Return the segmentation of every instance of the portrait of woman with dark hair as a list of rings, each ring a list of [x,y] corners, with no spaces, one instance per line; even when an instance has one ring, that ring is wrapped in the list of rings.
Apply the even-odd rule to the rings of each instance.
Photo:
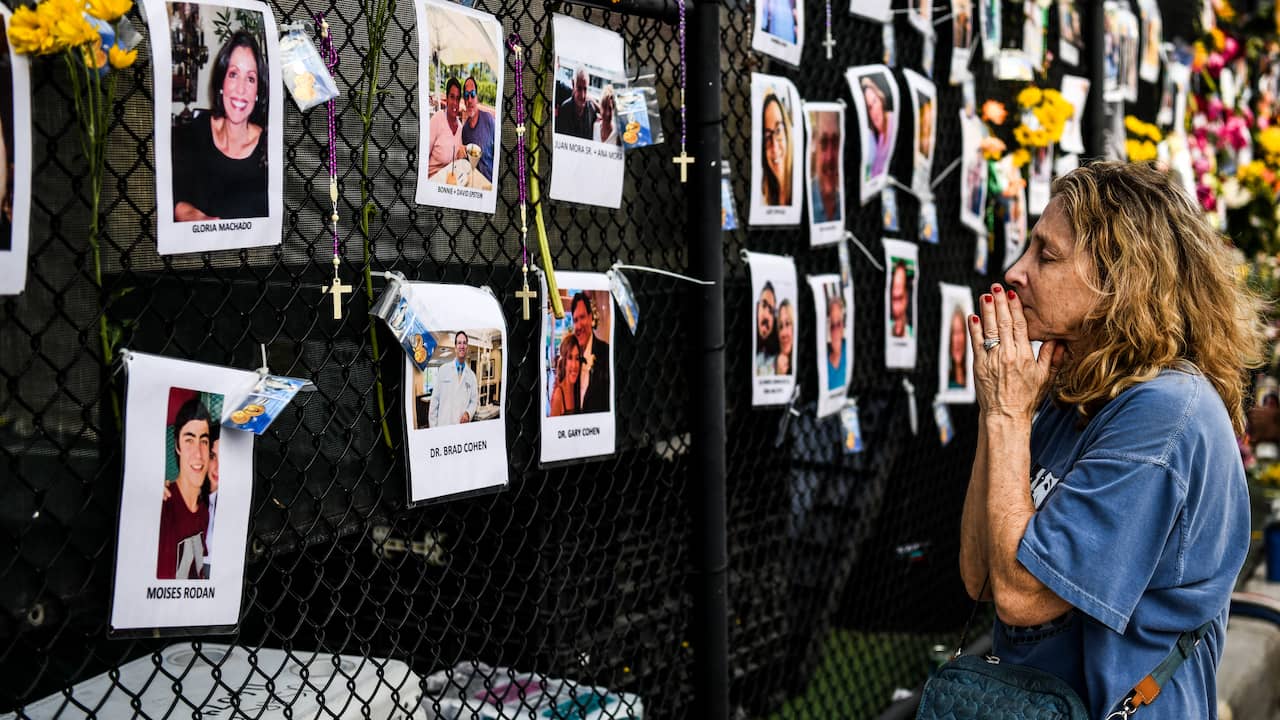
[[[267,128],[269,88],[268,66],[257,36],[244,29],[233,31],[213,59],[209,90],[210,106],[207,111],[196,110],[185,124],[176,116],[172,137],[174,222],[183,222],[268,216]]]
[[[773,92],[767,92],[764,98],[761,115],[762,138],[761,145],[761,164],[763,175],[761,190],[765,205],[790,205],[792,201],[792,170],[793,166],[792,131],[790,115],[779,96]]]

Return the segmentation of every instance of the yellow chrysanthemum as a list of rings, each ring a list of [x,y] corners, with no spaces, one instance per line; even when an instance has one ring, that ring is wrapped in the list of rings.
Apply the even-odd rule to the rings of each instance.
[[[1025,107],[1030,107],[1039,104],[1042,97],[1042,93],[1041,89],[1035,86],[1028,86],[1019,92],[1016,99],[1019,105]]]
[[[1124,119],[1124,126],[1131,134],[1139,134],[1143,124],[1136,116],[1128,115]]]
[[[1197,40],[1193,45],[1193,49],[1192,70],[1199,71],[1206,64],[1208,56],[1208,52],[1202,41]]]
[[[15,10],[9,24],[8,36],[14,51],[20,54],[40,55],[54,52],[54,42],[47,19],[24,4]]]
[[[1020,168],[1026,165],[1030,160],[1030,152],[1024,148],[1020,148],[1011,155],[1011,161],[1015,168]]]
[[[1258,141],[1263,147],[1267,155],[1280,155],[1280,126],[1273,125],[1263,130],[1258,136]]]
[[[1214,0],[1213,4],[1215,13],[1220,20],[1229,23],[1235,19],[1236,13],[1229,0]]]
[[[113,22],[127,12],[132,6],[132,0],[87,0],[86,11],[93,17],[109,22]]]
[[[133,65],[136,59],[138,51],[135,49],[126,51],[122,49],[117,45],[113,45],[108,52],[108,58],[111,66],[116,69],[124,69]]]
[[[1020,125],[1015,128],[1013,132],[1015,140],[1020,146],[1026,146],[1030,144],[1032,131],[1027,125]]]
[[[45,21],[50,24],[50,30],[55,46],[60,49],[74,47],[91,42],[100,42],[100,36],[84,15],[83,5],[75,0],[46,0],[37,7],[36,12],[44,17]]]

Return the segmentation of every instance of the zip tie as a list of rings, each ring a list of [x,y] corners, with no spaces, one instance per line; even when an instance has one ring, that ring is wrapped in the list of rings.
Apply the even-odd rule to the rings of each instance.
[[[265,343],[260,343],[260,347],[262,359],[262,365],[257,370],[260,377],[264,377],[270,373],[267,358],[267,352]]]
[[[615,263],[611,269],[627,269],[663,275],[687,281],[696,284],[706,286],[714,286],[715,282],[696,279],[689,276],[673,272],[650,267],[625,264],[621,263]]]
[[[929,187],[930,191],[935,188],[952,172],[958,167],[962,159],[963,158],[957,157],[937,175],[931,183]]]
[[[740,250],[740,257],[744,263],[749,264],[750,262],[750,252],[744,248]]]
[[[913,188],[903,183],[891,175],[887,176],[887,181],[903,191],[913,195],[916,193]]]
[[[117,352],[117,361],[115,369],[112,372],[112,377],[118,375],[121,371],[126,369],[128,364],[133,360],[133,352],[126,348],[120,348]]]
[[[949,12],[941,17],[935,18],[933,24],[935,27],[952,18],[953,13]]]
[[[845,239],[853,242],[876,268],[882,272],[884,271],[884,267],[879,263],[871,252],[860,241],[851,231],[846,230],[845,235]]]

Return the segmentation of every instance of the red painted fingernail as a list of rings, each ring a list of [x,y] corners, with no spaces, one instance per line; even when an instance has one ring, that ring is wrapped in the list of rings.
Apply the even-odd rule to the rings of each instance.
[[[992,295],[988,294],[984,294],[983,297],[984,302],[988,303],[992,303],[993,299]]]
[[[1001,292],[1002,288],[999,284],[993,284],[991,287],[993,293],[997,293]]]
[[[1016,294],[1014,290],[1010,289],[1008,292],[1008,298],[1011,300],[1016,298]]]
[[[980,322],[980,318],[976,315],[972,315],[971,314],[970,319],[973,324],[977,324]]]

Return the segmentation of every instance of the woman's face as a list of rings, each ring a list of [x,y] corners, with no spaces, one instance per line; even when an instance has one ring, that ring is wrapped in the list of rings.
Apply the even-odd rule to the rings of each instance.
[[[837,303],[830,306],[828,319],[829,331],[829,343],[831,348],[836,349],[840,348],[843,344],[844,336],[844,310],[841,304]]]
[[[581,360],[579,348],[575,345],[569,349],[566,359],[566,380],[570,383],[577,383],[580,376]]]
[[[241,46],[234,49],[230,54],[227,72],[223,80],[222,93],[223,110],[227,119],[234,124],[242,124],[247,122],[255,107],[258,89],[258,70],[253,53],[249,48]]]
[[[608,96],[601,103],[601,124],[607,127],[612,125],[614,117],[614,100],[612,96]]]
[[[895,322],[905,321],[909,297],[907,289],[907,270],[903,267],[899,267],[894,270],[892,278],[890,297],[891,311],[891,317]]]
[[[765,152],[768,168],[775,178],[782,179],[784,174],[784,160],[789,151],[785,125],[780,102],[771,101],[766,104],[763,113],[762,122],[765,147]]]
[[[864,87],[863,89],[868,118],[870,126],[877,135],[882,137],[885,133],[886,125],[886,119],[883,101],[879,93],[871,87]]]
[[[767,290],[762,293],[757,306],[757,323],[758,337],[761,339],[766,339],[773,333],[775,325],[775,298],[772,291]]]
[[[1082,322],[1101,296],[1090,285],[1089,278],[1093,275],[1092,262],[1079,253],[1071,225],[1058,200],[1052,200],[1033,229],[1028,247],[1006,274],[1005,279],[1008,285],[1018,293],[1027,323],[1027,333],[1030,340],[1060,339],[1068,342],[1078,337]]]
[[[780,354],[786,355],[790,355],[793,346],[794,328],[794,322],[790,305],[788,305],[779,309],[778,322],[778,333]]]

